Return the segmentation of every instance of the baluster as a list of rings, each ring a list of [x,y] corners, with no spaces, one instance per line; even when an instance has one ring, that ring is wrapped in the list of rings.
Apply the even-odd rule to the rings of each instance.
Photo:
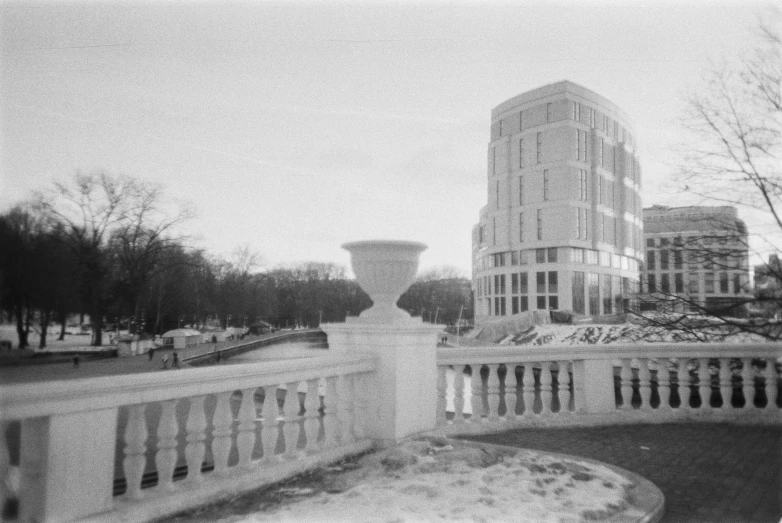
[[[353,382],[353,404],[354,408],[353,425],[353,431],[355,439],[359,441],[365,438],[366,434],[371,422],[371,417],[372,409],[368,400],[372,392],[368,388],[369,382],[367,373],[353,375],[354,384]]]
[[[199,482],[202,478],[202,466],[206,448],[205,443],[206,436],[205,432],[206,426],[206,417],[204,409],[204,404],[205,396],[189,397],[189,410],[186,425],[186,441],[185,456],[188,469],[187,481],[192,482]]]
[[[766,409],[778,409],[777,405],[778,393],[778,378],[776,368],[776,358],[766,358],[765,383],[765,390],[768,400]]]
[[[177,445],[178,425],[176,417],[176,406],[179,401],[175,399],[161,402],[162,410],[157,432],[157,452],[155,456],[155,460],[158,476],[158,490],[173,490],[173,474],[176,466],[177,456]]]
[[[529,418],[534,416],[535,384],[534,372],[533,368],[534,364],[533,362],[527,362],[524,366],[524,371],[522,377],[522,383],[524,406],[523,418]]]
[[[551,369],[551,362],[547,361],[543,361],[541,364],[540,383],[541,397],[541,415],[549,415],[553,413],[552,404],[553,394]]]
[[[692,391],[690,387],[691,377],[689,371],[689,360],[686,358],[679,358],[677,362],[678,364],[677,370],[678,392],[681,401],[679,409],[691,409],[691,393]]]
[[[701,358],[697,361],[699,362],[698,375],[698,389],[701,400],[701,404],[700,408],[703,410],[707,410],[711,409],[710,401],[711,389],[709,367],[709,360],[706,358]]]
[[[505,385],[505,394],[506,412],[505,417],[506,421],[514,421],[516,418],[517,394],[517,381],[515,372],[516,368],[516,364],[506,364],[507,370],[504,383]]]
[[[340,423],[341,424],[340,441],[343,446],[354,441],[353,432],[352,433],[353,425],[352,406],[353,396],[351,384],[351,376],[340,375],[338,379],[338,389],[340,401],[338,406]]]
[[[742,370],[741,374],[742,378],[742,390],[745,401],[744,409],[756,409],[754,401],[755,397],[755,391],[754,374],[752,370],[752,358],[742,358]]]
[[[447,391],[447,385],[446,374],[448,367],[446,366],[437,366],[437,396],[436,419],[436,426],[446,425]]]
[[[633,410],[632,401],[633,392],[631,360],[627,358],[623,358],[620,372],[620,386],[622,401],[621,410],[628,411]]]
[[[242,399],[239,410],[238,415],[239,424],[236,439],[237,448],[239,457],[237,466],[244,468],[248,468],[252,466],[252,454],[255,444],[256,435],[255,432],[255,422],[256,414],[254,394],[256,388],[242,389]]]
[[[662,411],[671,409],[670,402],[671,389],[670,388],[670,381],[669,360],[666,358],[659,358],[657,365],[657,373],[658,393],[660,398],[660,402],[658,409]]]
[[[720,394],[722,401],[722,409],[725,410],[730,408],[732,404],[732,373],[730,369],[730,358],[720,358],[719,380]]]
[[[465,366],[461,365],[454,365],[454,416],[453,421],[455,424],[464,423],[465,420],[464,415],[464,372]]]
[[[146,441],[148,434],[145,414],[146,404],[128,406],[129,416],[124,434],[125,447],[124,451],[123,468],[127,485],[126,496],[133,499],[138,499],[142,498],[141,483],[146,465]]]
[[[641,398],[641,409],[646,411],[651,410],[651,396],[652,392],[651,387],[651,375],[649,367],[649,358],[639,358],[639,391]]]
[[[212,433],[212,442],[211,446],[214,463],[214,472],[219,475],[227,473],[228,467],[228,461],[231,447],[231,443],[233,417],[230,405],[230,398],[233,393],[229,391],[216,394],[216,403],[212,423],[213,428]]]
[[[311,453],[315,453],[318,449],[317,438],[319,430],[319,414],[318,410],[320,405],[319,388],[319,379],[315,378],[307,381],[307,391],[305,401],[305,415],[304,428],[306,436],[306,452]]]
[[[500,419],[499,412],[500,398],[499,394],[500,390],[499,369],[499,364],[492,364],[488,366],[489,371],[487,388],[488,398],[488,405],[489,409],[488,416],[488,421],[492,423],[497,423]]]
[[[338,442],[338,434],[340,430],[338,416],[338,408],[339,398],[336,383],[337,379],[336,376],[331,376],[326,379],[325,407],[324,418],[324,428],[325,434],[323,447],[328,449],[336,446]]]
[[[0,421],[0,511],[2,511],[6,505],[7,500],[14,496],[5,479],[9,477],[11,467],[10,462],[9,449],[6,432],[11,422],[4,421]]]
[[[299,381],[293,381],[286,384],[286,393],[283,407],[284,417],[283,433],[285,442],[285,451],[284,456],[288,459],[293,459],[297,453],[297,446],[299,431],[298,422],[300,409],[300,405],[298,397],[298,391]]]
[[[566,415],[570,414],[570,409],[571,397],[570,386],[569,361],[558,361],[559,368],[558,379],[558,394],[560,405],[559,415]]]
[[[481,377],[481,364],[471,365],[471,402],[472,416],[470,420],[473,423],[481,423],[484,421],[482,416],[483,412],[483,400],[482,402],[483,385]]]
[[[276,461],[275,452],[278,435],[278,423],[277,418],[279,411],[276,397],[277,389],[276,385],[264,386],[265,395],[262,410],[262,432],[261,437],[263,453],[262,462],[267,464]]]

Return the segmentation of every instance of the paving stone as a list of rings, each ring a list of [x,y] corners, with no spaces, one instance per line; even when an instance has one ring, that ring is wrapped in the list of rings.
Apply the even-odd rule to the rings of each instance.
[[[708,423],[692,423],[556,429],[521,429],[495,434],[464,438],[474,440],[539,450],[568,453],[602,461],[637,473],[656,484],[664,492],[667,508],[663,523],[731,523],[736,522],[779,523],[782,516],[782,481],[782,428]]]

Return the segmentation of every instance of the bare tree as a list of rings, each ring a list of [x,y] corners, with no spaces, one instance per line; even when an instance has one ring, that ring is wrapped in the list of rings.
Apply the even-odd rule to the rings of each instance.
[[[769,254],[778,252],[782,246],[782,140],[782,42],[775,22],[780,20],[779,12],[774,12],[767,23],[760,23],[756,48],[737,64],[725,63],[713,66],[706,74],[703,89],[688,95],[682,124],[691,140],[682,146],[681,167],[676,176],[683,192],[691,194],[701,201],[735,206],[744,209],[757,220],[758,230],[754,231],[759,246],[753,253],[767,259]],[[747,320],[735,318],[737,307],[751,310],[779,309],[780,293],[745,294],[722,307],[700,303],[683,292],[657,287],[649,294],[674,313],[666,315],[650,314],[636,311],[647,324],[688,333],[697,338],[709,338],[720,333],[750,332],[775,341],[782,337],[782,331],[773,319],[761,317]],[[691,237],[686,243],[675,247],[696,264],[707,264],[716,268],[733,268],[738,258],[746,257],[746,248],[727,246],[724,240],[728,235],[706,232],[700,237]],[[769,279],[782,283],[779,264],[768,264],[762,269]]]

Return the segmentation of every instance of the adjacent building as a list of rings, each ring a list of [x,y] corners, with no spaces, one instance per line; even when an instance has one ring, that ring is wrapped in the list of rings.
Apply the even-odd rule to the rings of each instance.
[[[728,206],[707,207],[703,206],[678,207],[674,208],[658,205],[643,210],[645,245],[645,261],[642,265],[642,294],[641,310],[665,310],[671,308],[680,312],[713,312],[741,316],[745,313],[744,305],[751,297],[749,283],[747,229],[743,221],[739,219],[735,208]]]
[[[638,290],[639,270],[643,247],[641,188],[641,172],[637,154],[636,138],[631,121],[621,109],[603,97],[571,82],[563,81],[520,94],[493,108],[488,153],[487,188],[488,204],[481,209],[479,221],[473,228],[473,285],[476,319],[517,314],[529,310],[563,309],[586,315],[621,313]]]

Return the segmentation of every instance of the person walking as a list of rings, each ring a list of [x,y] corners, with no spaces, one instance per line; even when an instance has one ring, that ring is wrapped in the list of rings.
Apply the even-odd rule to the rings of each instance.
[[[162,359],[163,369],[167,369],[168,361],[168,356],[169,355],[165,354]]]
[[[80,359],[78,355],[75,355],[73,359],[73,367],[75,368],[79,368],[80,363]]]
[[[154,348],[150,348],[148,352],[149,361],[152,361],[153,359],[154,352]]]
[[[178,355],[176,351],[174,351],[172,355],[172,368],[179,368],[179,360]]]

